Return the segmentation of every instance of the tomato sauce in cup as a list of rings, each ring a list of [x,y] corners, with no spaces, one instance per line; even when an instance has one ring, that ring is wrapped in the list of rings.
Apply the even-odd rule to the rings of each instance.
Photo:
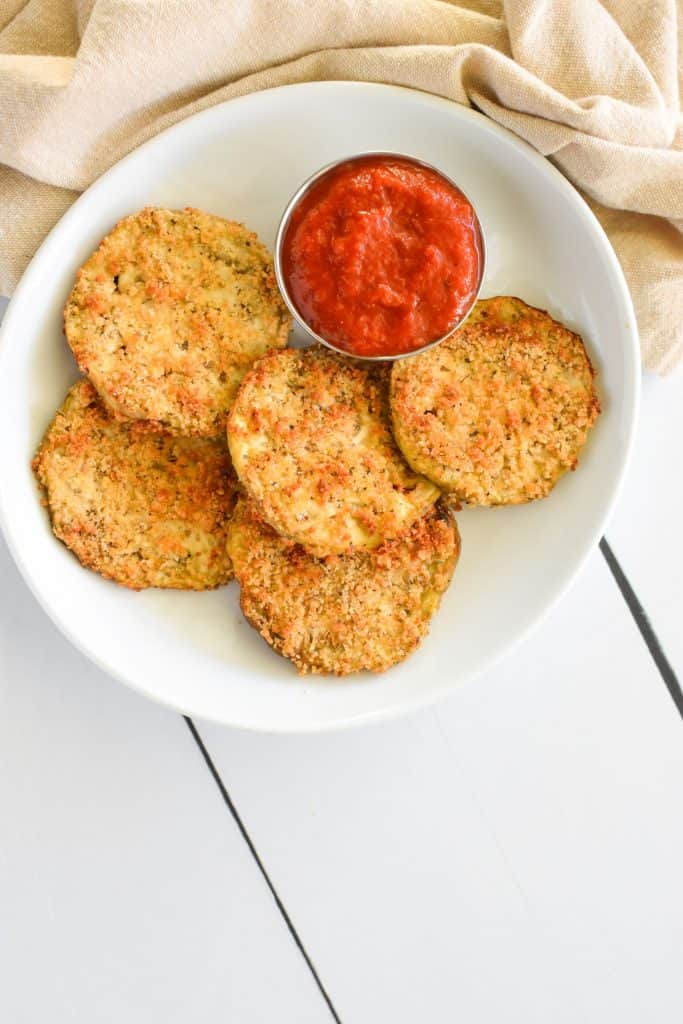
[[[288,210],[278,249],[279,267],[285,294],[300,320],[330,346],[356,356],[380,358],[411,353],[448,335],[469,312],[478,294],[483,271],[483,245],[479,221],[469,200],[456,186],[436,170],[405,157],[385,154],[364,156],[345,161],[320,174]]]

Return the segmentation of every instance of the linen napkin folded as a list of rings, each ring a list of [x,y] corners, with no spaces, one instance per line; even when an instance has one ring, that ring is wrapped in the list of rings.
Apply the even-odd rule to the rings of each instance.
[[[680,118],[676,0],[464,0],[460,4],[431,0],[26,0],[2,0],[0,18],[0,292],[9,294],[42,238],[80,192],[115,161],[160,130],[214,103],[259,89],[306,80],[354,79],[410,86],[474,106],[519,135],[552,160],[585,195],[607,231],[628,279],[638,318],[645,366],[663,374],[683,361],[683,122]]]

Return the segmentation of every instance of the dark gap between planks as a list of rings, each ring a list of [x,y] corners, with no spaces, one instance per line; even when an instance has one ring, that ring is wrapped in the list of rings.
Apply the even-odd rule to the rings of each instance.
[[[605,537],[600,540],[599,547],[616,582],[626,602],[634,620],[679,713],[683,718],[683,692],[675,672],[664,652],[657,636],[645,611]]]
[[[267,885],[285,923],[296,945],[304,959],[323,998],[336,1024],[342,1023],[325,988],[322,983],[314,965],[305,948],[292,922],[290,917],[272,882],[249,834],[212,760],[194,723],[190,717],[182,716],[218,788],[220,793]]]
[[[608,566],[677,709],[683,718],[683,692],[677,677],[663,650],[658,638],[644,609],[606,539],[602,537],[599,546]],[[279,896],[223,782],[191,718],[183,716],[186,724],[225,803],[268,887],[281,915],[319,990],[336,1024],[341,1024],[340,1018],[296,930],[282,901]]]

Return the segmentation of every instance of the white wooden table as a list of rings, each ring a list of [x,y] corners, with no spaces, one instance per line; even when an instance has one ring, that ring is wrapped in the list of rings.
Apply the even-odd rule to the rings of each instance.
[[[72,649],[37,606],[0,541],[0,1016],[5,1024],[247,1024],[251,1022],[538,1024],[679,1024],[683,1017],[683,702],[675,677],[683,678],[683,556],[681,545],[683,402],[680,379],[645,379],[641,425],[635,456],[603,550],[595,552],[572,590],[512,657],[438,706],[401,721],[320,737],[272,738],[184,720],[112,682]]]

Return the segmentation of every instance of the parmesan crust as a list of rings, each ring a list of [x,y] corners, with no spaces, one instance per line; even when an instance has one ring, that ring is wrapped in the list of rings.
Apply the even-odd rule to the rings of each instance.
[[[593,381],[594,374],[581,338],[545,313],[509,296],[479,301],[466,323],[442,344],[418,356],[393,364],[391,383],[391,408],[395,438],[409,464],[459,501],[480,505],[518,504],[545,497],[565,471],[575,468],[589,431],[600,411]]]
[[[388,375],[385,367],[371,370],[318,346],[307,349],[272,352],[257,362],[243,382],[228,420],[228,442],[237,474],[248,494],[256,501],[264,519],[282,535],[305,546],[308,551],[317,556],[376,548],[382,541],[402,535],[435,501],[440,493],[434,485],[411,471],[392,438],[388,402]]]
[[[291,322],[275,282],[271,258],[256,236],[239,224],[192,209],[177,211],[149,208],[121,220],[79,271],[64,314],[66,336],[81,370],[88,375],[111,411],[118,416],[153,421],[174,433],[216,437],[224,431],[225,419],[240,382],[255,359],[271,347],[285,346]]]
[[[254,502],[240,498],[229,531],[228,549],[241,590],[241,609],[249,622],[277,652],[291,660],[301,673],[332,674],[343,676],[364,670],[382,672],[413,653],[427,633],[430,622],[451,579],[459,555],[460,541],[456,523],[440,504],[416,522],[403,538],[386,543],[376,550],[316,559],[296,544],[283,539],[261,519]]]
[[[139,421],[118,422],[109,415],[88,380],[81,380],[72,387],[35,456],[33,468],[44,491],[54,533],[86,567],[133,590],[151,587],[202,590],[216,587],[232,579],[232,567],[226,551],[227,529],[236,498],[236,482],[223,439],[178,438]]]

